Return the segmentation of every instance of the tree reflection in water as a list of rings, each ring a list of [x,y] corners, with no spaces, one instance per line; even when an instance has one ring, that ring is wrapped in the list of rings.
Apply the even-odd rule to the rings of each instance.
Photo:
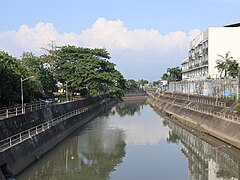
[[[132,116],[136,113],[139,113],[140,115],[140,110],[142,109],[144,104],[146,104],[146,100],[140,100],[136,101],[125,101],[121,103],[120,103],[115,107],[115,111],[113,111],[118,113],[120,117],[128,116]]]
[[[62,143],[51,152],[48,154],[35,165],[34,165],[28,170],[17,178],[18,180],[37,179],[70,180],[87,179],[91,176],[91,180],[109,179],[109,174],[114,171],[116,166],[121,163],[123,158],[125,155],[125,148],[126,144],[124,140],[124,135],[121,129],[116,129],[113,130],[105,128],[104,123],[97,121],[89,123],[86,129],[81,130],[80,129],[81,133],[77,132]]]

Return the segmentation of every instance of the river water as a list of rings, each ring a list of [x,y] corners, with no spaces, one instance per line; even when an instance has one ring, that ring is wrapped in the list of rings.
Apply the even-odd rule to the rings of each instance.
[[[36,163],[32,165],[16,178],[19,180],[31,180],[35,179],[52,180],[103,180],[107,179],[120,180],[205,180],[236,180],[240,178],[240,151],[209,136],[195,132],[194,130],[187,131],[157,112],[144,101],[128,101],[117,105],[108,113],[93,120],[73,133]]]

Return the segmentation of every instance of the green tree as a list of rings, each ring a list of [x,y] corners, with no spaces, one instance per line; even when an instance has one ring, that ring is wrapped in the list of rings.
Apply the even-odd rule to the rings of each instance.
[[[1,84],[0,91],[0,104],[1,106],[5,106],[10,105],[17,102],[20,102],[20,83],[21,73],[23,72],[20,62],[15,58],[11,56],[7,53],[3,51],[0,51],[0,86]]]
[[[168,82],[177,81],[181,81],[182,79],[182,72],[181,68],[177,67],[173,67],[175,68],[168,68],[166,73],[163,74],[162,79],[163,80],[168,80]]]
[[[226,56],[220,55],[218,55],[220,59],[217,59],[216,62],[217,65],[214,67],[217,68],[220,73],[220,78],[224,78],[228,77],[226,76],[228,75],[233,78],[237,76],[238,74],[238,65],[239,65],[236,60],[235,61],[231,55],[230,57],[230,53],[229,51],[224,55]],[[222,77],[222,75],[224,72],[224,76]]]
[[[115,64],[108,61],[111,58],[108,52],[104,49],[92,49],[80,47],[70,46],[63,46],[58,49],[56,53],[58,59],[56,73],[57,75],[56,79],[65,85],[68,81],[68,88],[70,92],[79,92],[83,94],[86,93],[93,96],[104,95],[106,94],[112,97],[120,98],[123,94],[123,89],[125,86],[125,80],[119,71],[115,70]]]
[[[158,81],[153,81],[153,86],[159,86],[161,81],[162,80],[156,80]]]
[[[0,106],[5,106],[12,105],[16,103],[20,103],[21,101],[20,90],[21,92],[20,83],[20,78],[24,78],[23,79],[32,75],[26,67],[20,60],[15,58],[11,56],[7,53],[3,51],[0,51],[0,78],[1,76],[0,82],[1,86],[0,93]],[[36,88],[39,84],[35,81],[24,81],[23,87],[24,89],[24,102],[28,102],[32,100],[35,96],[37,94],[38,88]]]
[[[39,98],[43,96],[44,95],[52,95],[55,90],[56,92],[56,80],[55,80],[52,72],[48,65],[47,66],[48,59],[44,59],[47,57],[45,56],[39,57],[35,56],[32,52],[23,52],[21,61],[23,65],[24,65],[29,75],[34,75],[36,80],[34,81],[36,82],[31,85],[35,86],[31,88],[35,90],[35,98]]]
[[[131,79],[130,79],[126,81],[126,85],[125,85],[127,90],[135,90],[139,88],[138,85],[138,84],[135,80]]]
[[[143,86],[146,84],[148,84],[148,81],[143,79],[141,79],[137,81],[137,82],[139,86],[139,90],[140,88],[143,89]]]
[[[169,80],[169,76],[168,73],[164,73],[161,78],[163,80]]]
[[[229,61],[228,64],[228,75],[233,78],[237,77],[239,73],[239,67],[238,69],[239,65],[236,60],[232,60],[234,61]]]

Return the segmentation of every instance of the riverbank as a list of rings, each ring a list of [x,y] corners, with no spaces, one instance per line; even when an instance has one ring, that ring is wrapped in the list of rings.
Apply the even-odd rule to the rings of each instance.
[[[149,102],[151,105],[167,114],[169,116],[175,118],[178,123],[183,124],[199,131],[209,134],[238,148],[240,148],[240,136],[239,132],[240,128],[240,119],[233,114],[233,110],[236,102],[232,100],[219,100],[217,102],[210,98],[198,96],[189,96],[181,94],[175,95],[167,93],[163,95],[156,94],[151,96]]]
[[[142,99],[143,100],[148,98],[149,97],[147,93],[144,91],[142,91],[138,90],[140,91],[130,91],[125,93],[123,97],[122,96],[123,101],[130,100],[138,100]]]
[[[1,144],[0,161],[0,179],[7,179],[19,173],[20,172],[47,152],[60,142],[72,132],[97,116],[105,112],[109,108],[113,106],[115,102],[109,99],[102,99],[95,97],[97,98],[92,98],[55,105],[48,108],[17,116],[4,120],[0,121],[0,130],[1,134],[0,139]]]

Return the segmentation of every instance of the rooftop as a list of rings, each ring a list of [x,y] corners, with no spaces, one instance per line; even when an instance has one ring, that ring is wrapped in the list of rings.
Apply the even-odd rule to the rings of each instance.
[[[240,22],[235,22],[237,23],[233,23],[224,25],[224,27],[240,27]]]

